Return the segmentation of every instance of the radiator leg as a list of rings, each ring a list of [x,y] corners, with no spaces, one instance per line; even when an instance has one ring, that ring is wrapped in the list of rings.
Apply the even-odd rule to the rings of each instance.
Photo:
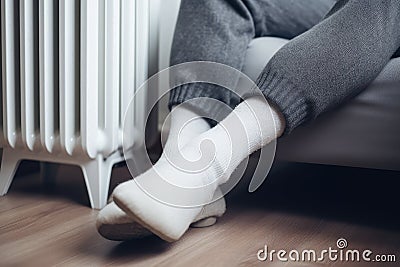
[[[1,166],[0,173],[0,196],[4,196],[7,193],[15,174],[21,159],[17,154],[10,149],[4,148],[6,149],[3,149]]]
[[[113,165],[117,162],[112,158],[104,159],[102,155],[98,155],[96,159],[81,165],[84,176],[91,205],[92,209],[101,209],[107,204],[108,192],[110,181],[112,169]]]

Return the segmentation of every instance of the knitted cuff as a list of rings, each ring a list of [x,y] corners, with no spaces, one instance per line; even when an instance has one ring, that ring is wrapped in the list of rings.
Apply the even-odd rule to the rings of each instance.
[[[173,106],[179,105],[185,103],[186,107],[189,108],[200,116],[204,117],[211,127],[213,127],[228,115],[234,107],[230,100],[231,97],[227,91],[223,91],[223,88],[213,84],[195,83],[190,83],[179,86],[170,91],[168,107],[171,110]],[[214,100],[221,101],[221,105],[216,104]],[[187,101],[192,100],[194,101]]]
[[[312,109],[305,97],[303,92],[293,85],[286,75],[279,73],[268,65],[256,81],[256,84],[268,101],[275,105],[285,118],[286,126],[284,134],[288,134],[300,125],[309,120],[312,116]]]
[[[300,125],[312,118],[312,109],[305,98],[304,93],[291,83],[287,76],[274,70],[268,65],[264,70],[257,80],[256,84],[263,94],[271,104],[275,105],[285,118],[286,125],[284,134],[289,134]],[[217,122],[223,119],[229,114],[231,110],[226,108],[221,109],[221,105],[215,105],[215,102],[209,100],[210,98],[219,100],[223,102],[232,109],[237,105],[229,102],[229,98],[223,99],[218,98],[221,94],[215,94],[216,90],[221,90],[221,88],[215,88],[215,86],[205,86],[199,82],[192,84],[185,84],[171,90],[168,106],[171,110],[172,106],[181,104],[188,100],[197,98],[195,102],[186,102],[191,109],[198,114],[206,118],[217,118],[218,121],[207,119],[211,127],[215,126]],[[248,94],[245,94],[243,98],[251,97],[254,93],[254,90],[249,90]]]

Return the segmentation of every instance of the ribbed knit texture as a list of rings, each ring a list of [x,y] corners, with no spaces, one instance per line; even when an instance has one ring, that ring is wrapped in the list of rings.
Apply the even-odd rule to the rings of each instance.
[[[257,86],[268,100],[271,103],[283,114],[286,124],[285,133],[289,133],[304,122],[308,120],[308,118],[312,113],[304,95],[286,76],[281,73],[271,69],[270,65],[267,65],[263,72],[256,81]],[[250,97],[249,93],[246,97]]]
[[[400,1],[394,0],[381,1],[373,0],[344,0],[336,2],[332,0],[214,0],[183,0],[175,34],[171,57],[171,65],[192,61],[212,61],[225,64],[240,70],[243,64],[247,47],[251,40],[257,37],[272,36],[293,39],[276,53],[267,65],[256,82],[267,99],[273,103],[285,117],[286,123],[285,133],[289,133],[300,125],[345,102],[359,93],[373,81],[392,57],[400,54]],[[176,104],[195,97],[205,97],[219,99],[233,108],[237,104],[237,100],[231,101],[232,96],[218,87],[202,84],[200,85],[186,85],[172,90],[170,104]],[[206,103],[199,103],[198,108],[210,114],[218,113],[217,108]]]

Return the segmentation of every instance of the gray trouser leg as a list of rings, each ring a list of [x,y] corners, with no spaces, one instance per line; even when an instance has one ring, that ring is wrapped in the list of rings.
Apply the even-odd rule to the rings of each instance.
[[[173,64],[196,60],[208,60],[223,63],[241,69],[247,45],[252,38],[260,36],[275,36],[289,38],[299,35],[280,50],[268,64],[258,79],[257,84],[267,98],[279,107],[286,119],[286,132],[290,132],[299,125],[346,100],[366,87],[380,72],[400,46],[400,1],[394,0],[381,1],[371,0],[347,0],[339,1],[324,21],[318,23],[331,7],[333,1],[267,0],[183,0],[174,41],[171,62]],[[232,106],[236,104],[231,95],[220,88],[206,84],[193,84],[177,88],[171,93],[170,106],[181,103],[187,99],[202,96],[218,99]]]
[[[264,36],[276,36],[290,39],[304,32],[320,21],[327,13],[333,4],[333,0],[219,0],[182,0],[171,53],[171,65],[194,61],[211,61],[225,64],[241,71],[244,62],[247,46],[253,38]],[[170,95],[169,107],[179,104],[189,99],[204,97],[220,100],[233,108],[239,101],[237,97],[224,88],[209,84],[196,83],[181,86],[173,90]],[[215,114],[218,110],[213,110],[214,106],[206,101],[193,108],[201,109],[202,114]]]

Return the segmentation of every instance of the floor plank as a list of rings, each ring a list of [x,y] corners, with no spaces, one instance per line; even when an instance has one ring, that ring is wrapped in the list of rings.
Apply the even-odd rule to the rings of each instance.
[[[300,250],[307,249],[321,250],[330,247],[336,248],[337,238],[346,238],[351,249],[369,249],[377,253],[395,254],[399,258],[400,247],[399,190],[400,174],[395,172],[315,165],[286,163],[276,163],[266,182],[256,193],[250,194],[246,192],[248,178],[242,180],[235,190],[228,195],[228,212],[215,226],[205,229],[191,229],[180,241],[169,244],[155,237],[123,243],[105,240],[97,234],[94,224],[98,211],[90,209],[82,176],[79,169],[64,166],[59,169],[54,186],[45,186],[37,173],[20,174],[13,183],[8,195],[0,199],[0,266],[399,266],[395,263],[358,263],[323,261],[325,262],[259,262],[255,253],[266,245],[272,249]],[[113,170],[113,185],[130,176],[124,167]]]

